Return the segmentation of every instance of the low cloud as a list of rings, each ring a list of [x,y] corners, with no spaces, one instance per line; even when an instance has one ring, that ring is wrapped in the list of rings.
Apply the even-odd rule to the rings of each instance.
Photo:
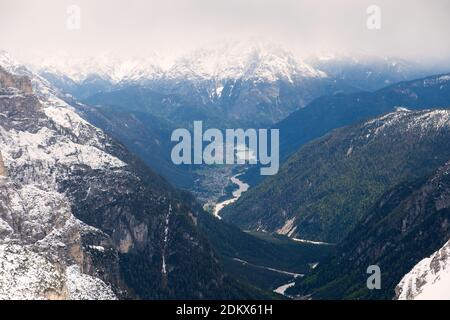
[[[143,55],[147,52],[155,50],[164,55],[178,55],[199,46],[224,39],[245,39],[249,37],[260,37],[269,39],[300,53],[309,53],[315,51],[344,50],[381,55],[393,55],[413,59],[443,60],[450,55],[450,43],[447,39],[450,28],[450,2],[446,0],[427,1],[423,0],[378,0],[374,1],[358,0],[201,0],[162,0],[158,1],[140,0],[69,0],[2,0],[0,4],[0,30],[1,48],[30,59],[37,52],[48,54],[64,51],[80,55],[93,55],[105,52],[113,52],[120,55]],[[382,19],[381,30],[369,30],[366,26],[367,15],[366,10],[371,4],[381,7]],[[67,29],[68,5],[78,5],[81,10],[81,26],[79,30]]]

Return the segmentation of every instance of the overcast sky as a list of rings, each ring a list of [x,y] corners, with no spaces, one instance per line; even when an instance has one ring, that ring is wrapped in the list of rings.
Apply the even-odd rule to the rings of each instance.
[[[106,52],[113,52],[119,55],[141,55],[151,50],[155,50],[164,55],[176,55],[200,46],[224,39],[245,39],[249,37],[261,37],[278,43],[298,52],[325,51],[332,49],[396,56],[415,59],[450,60],[450,0],[444,0],[280,0],[61,0],[0,0],[0,47],[19,57],[31,57],[36,54],[53,54],[57,51],[69,51],[79,55],[93,55]],[[381,9],[381,30],[369,30],[366,25],[368,5],[377,4]],[[67,7],[72,4],[81,7],[81,24],[79,30],[70,30],[67,26]]]

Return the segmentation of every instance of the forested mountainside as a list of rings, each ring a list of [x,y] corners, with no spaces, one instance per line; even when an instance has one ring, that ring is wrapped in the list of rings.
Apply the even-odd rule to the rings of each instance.
[[[284,120],[273,126],[280,129],[280,150],[282,159],[290,155],[303,145],[308,142],[323,135],[331,130],[394,111],[399,107],[403,107],[413,110],[417,110],[442,107],[446,108],[450,99],[450,74],[437,75],[410,81],[400,82],[374,92],[361,92],[350,94],[339,94],[321,97],[313,101],[306,107],[292,114]]]
[[[200,226],[221,258],[228,272],[237,278],[272,291],[284,283],[291,282],[294,278],[308,273],[313,266],[324,261],[335,248],[334,246],[298,242],[283,236],[274,236],[266,234],[244,232],[235,226],[224,222],[211,215],[201,215],[199,221]]]
[[[146,164],[165,178],[173,185],[187,190],[193,186],[196,176],[189,166],[180,166],[174,165],[171,159],[171,147],[170,140],[172,131],[175,126],[167,121],[144,111],[134,110],[125,110],[115,107],[94,107],[90,105],[77,103],[75,106],[80,115],[94,125],[100,128],[113,137],[125,145],[131,151],[144,160]]]
[[[335,254],[307,277],[299,281],[295,287],[290,289],[291,294],[309,295],[318,299],[391,299],[395,297],[403,299],[420,298],[421,294],[436,298],[445,296],[444,286],[448,289],[445,276],[448,271],[448,244],[444,246],[450,238],[450,163],[448,162],[426,177],[401,183],[383,194],[361,220],[345,240],[339,245]],[[367,269],[370,265],[378,265],[381,270],[381,290],[368,290],[366,284],[368,276]]]
[[[280,233],[299,238],[330,242],[338,242],[344,239],[356,224],[384,192],[404,181],[428,175],[450,159],[450,112],[446,110],[428,110],[416,112],[400,109],[398,111],[355,125],[336,130],[304,146],[283,165],[277,175],[265,179],[261,184],[245,193],[238,201],[223,209],[221,216],[245,229]]]

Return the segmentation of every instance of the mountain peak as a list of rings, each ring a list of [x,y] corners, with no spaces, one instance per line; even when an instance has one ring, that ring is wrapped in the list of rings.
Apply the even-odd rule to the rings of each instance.
[[[326,74],[314,68],[303,61],[297,58],[290,52],[272,43],[259,40],[257,41],[239,41],[225,42],[215,46],[211,46],[196,50],[189,54],[177,60],[174,65],[168,72],[168,76],[174,78],[203,79],[215,79],[215,80],[243,78],[247,80],[251,79],[256,80],[274,81],[281,79],[292,81],[296,78],[303,77],[325,77]]]
[[[114,84],[122,82],[132,82],[162,78],[176,79],[199,80],[203,79],[210,80],[237,79],[269,81],[286,80],[291,82],[299,78],[323,78],[327,76],[325,72],[318,70],[279,45],[259,39],[254,39],[247,41],[227,41],[197,49],[176,59],[172,64],[167,64],[161,56],[155,52],[142,56],[124,59],[110,53],[100,55],[92,57],[76,58],[66,53],[59,53],[54,56],[32,62],[30,65],[33,70],[40,74],[47,73],[66,77],[75,82],[80,83],[93,76],[97,76]]]
[[[83,82],[91,76],[98,76],[113,83],[118,83],[124,81],[137,81],[143,79],[150,79],[162,75],[161,59],[158,54],[152,53],[142,57],[137,57],[124,59],[111,53],[107,53],[92,57],[77,58],[65,53],[61,53],[53,57],[47,58],[32,64],[32,68],[39,73],[44,73],[46,72],[56,74],[63,75],[78,83]]]

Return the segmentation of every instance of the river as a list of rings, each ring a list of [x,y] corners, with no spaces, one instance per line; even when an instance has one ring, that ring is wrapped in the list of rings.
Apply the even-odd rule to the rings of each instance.
[[[274,290],[272,291],[279,294],[284,295],[286,296],[285,291],[290,288],[294,286],[295,285],[295,281],[282,285]]]
[[[238,186],[238,189],[232,192],[232,198],[229,199],[216,204],[214,207],[213,213],[217,218],[222,219],[219,215],[220,211],[226,206],[238,200],[244,192],[245,192],[249,189],[249,185],[238,178],[243,173],[239,173],[231,177],[231,179],[230,179],[232,183]]]

